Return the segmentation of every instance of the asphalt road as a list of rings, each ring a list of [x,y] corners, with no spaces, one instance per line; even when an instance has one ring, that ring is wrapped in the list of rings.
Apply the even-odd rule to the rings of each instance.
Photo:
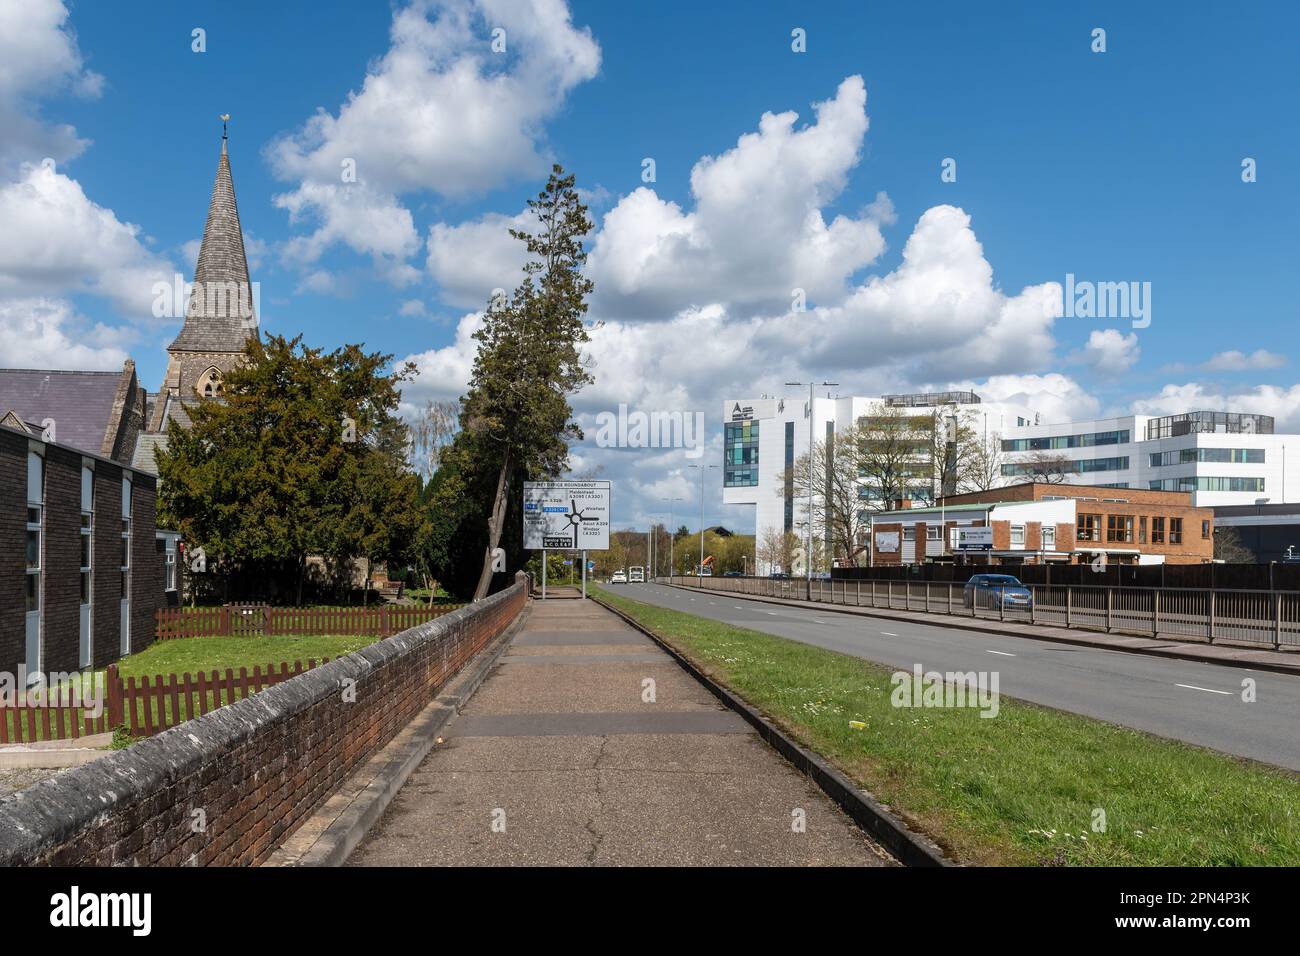
[[[762,603],[731,595],[695,593],[659,584],[615,585],[612,590],[629,598],[792,639],[909,671],[919,662],[928,671],[998,671],[1001,694],[1132,727],[1154,734],[1300,771],[1300,678],[1237,667],[1156,658],[1145,655],[969,631],[940,624],[923,624]],[[1256,701],[1247,703],[1241,699],[1246,677],[1256,681]]]

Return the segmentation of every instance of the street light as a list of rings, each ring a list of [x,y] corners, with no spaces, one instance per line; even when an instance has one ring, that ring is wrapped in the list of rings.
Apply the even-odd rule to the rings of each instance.
[[[704,559],[704,477],[707,469],[718,469],[717,465],[692,465],[688,467],[700,470],[700,562],[697,568],[697,577],[701,579]]]
[[[806,572],[808,595],[811,601],[812,561],[813,516],[813,460],[814,438],[814,389],[818,387],[818,383],[810,382],[785,382],[786,387],[807,385],[809,389],[808,415],[809,423],[808,480],[808,527]],[[839,384],[825,381],[819,385],[829,387],[833,387]]]
[[[670,581],[675,571],[674,555],[675,533],[672,527],[674,520],[672,504],[677,502],[685,500],[680,497],[668,498],[669,508],[669,513],[670,557],[669,575]]]

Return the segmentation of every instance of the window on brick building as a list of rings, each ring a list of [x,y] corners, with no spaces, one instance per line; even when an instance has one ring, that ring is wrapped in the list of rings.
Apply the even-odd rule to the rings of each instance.
[[[1202,538],[1207,540],[1211,538],[1211,521],[1207,519],[1202,521]]]
[[[1107,515],[1107,542],[1131,543],[1133,539],[1133,517],[1122,515]]]
[[[1078,518],[1077,533],[1077,541],[1101,541],[1101,522],[1102,516],[1098,514],[1081,513]]]
[[[1161,517],[1152,517],[1151,522],[1151,540],[1153,544],[1161,544],[1165,543],[1165,518]]]
[[[1041,546],[1043,550],[1054,550],[1056,546],[1056,528],[1053,526],[1043,526],[1041,533]]]
[[[26,512],[25,583],[25,664],[30,680],[39,680],[42,663],[43,544],[44,490],[44,461],[41,455],[29,450]]]
[[[1025,526],[1014,524],[1010,526],[1010,543],[1011,547],[1024,547],[1025,541]]]
[[[80,589],[79,626],[79,653],[80,667],[90,667],[92,662],[92,636],[91,632],[93,592],[93,575],[94,483],[94,470],[83,466],[81,473],[80,559],[79,566]]]
[[[1181,544],[1183,541],[1183,518],[1169,518],[1169,544]]]

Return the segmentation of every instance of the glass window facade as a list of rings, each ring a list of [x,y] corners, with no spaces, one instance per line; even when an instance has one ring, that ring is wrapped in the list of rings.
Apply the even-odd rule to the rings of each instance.
[[[1178,491],[1202,491],[1262,493],[1265,489],[1265,478],[1237,477],[1185,476],[1177,478],[1155,479],[1150,481],[1149,485],[1151,490]]]
[[[1121,470],[1127,470],[1130,466],[1130,459],[1127,455],[1109,458],[1070,460],[1068,471],[1077,474]],[[1012,477],[1032,474],[1036,468],[1032,462],[1020,463],[1002,464],[1000,473],[1005,477]]]
[[[1127,429],[1113,431],[1060,436],[1049,436],[1030,438],[1002,440],[1002,448],[1003,452],[1015,452],[1064,449],[1128,443],[1130,439],[1130,433]]]
[[[790,533],[793,529],[793,478],[794,456],[794,422],[785,422],[784,449],[784,464],[785,474],[783,523],[785,532]]]
[[[1274,434],[1274,420],[1271,416],[1252,414],[1211,411],[1196,411],[1188,413],[1153,419],[1146,424],[1147,440],[1199,433],[1244,434]]]
[[[1151,453],[1150,458],[1151,467],[1162,467],[1180,464],[1195,463],[1230,463],[1265,464],[1265,450],[1245,448],[1187,448],[1157,453]]]
[[[759,433],[759,421],[746,420],[742,422],[725,422],[724,458],[724,486],[729,487],[750,487],[759,485],[759,451],[758,447]]]

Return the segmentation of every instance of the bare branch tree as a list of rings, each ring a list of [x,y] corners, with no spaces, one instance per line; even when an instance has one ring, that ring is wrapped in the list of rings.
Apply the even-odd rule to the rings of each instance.
[[[409,458],[411,466],[428,480],[438,470],[443,450],[450,442],[458,429],[460,411],[459,404],[454,401],[435,402],[430,399],[409,425]]]

